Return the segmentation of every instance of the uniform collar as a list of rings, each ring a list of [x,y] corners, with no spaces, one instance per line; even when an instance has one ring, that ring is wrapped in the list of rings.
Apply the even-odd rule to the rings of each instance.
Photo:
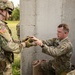
[[[67,37],[62,40],[60,41],[62,42],[68,39],[68,37]]]

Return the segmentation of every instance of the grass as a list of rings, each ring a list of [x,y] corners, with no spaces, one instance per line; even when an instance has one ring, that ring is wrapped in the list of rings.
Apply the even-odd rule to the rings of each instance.
[[[13,75],[20,75],[20,55],[17,56],[16,54],[15,57],[16,57],[14,62],[12,66],[13,71]],[[18,58],[18,56],[19,56],[19,57]]]
[[[8,25],[12,32],[12,35],[14,39],[17,39],[16,29],[16,25],[20,22],[18,21],[7,21]]]
[[[13,71],[13,75],[20,75],[20,54],[15,54],[15,58],[14,62],[12,66]],[[12,36],[15,40],[19,40],[18,39],[16,32],[16,25],[20,22],[18,21],[7,21],[8,25],[12,32]]]

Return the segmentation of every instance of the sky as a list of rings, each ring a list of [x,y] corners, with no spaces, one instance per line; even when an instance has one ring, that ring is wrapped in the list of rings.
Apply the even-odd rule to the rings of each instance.
[[[15,7],[19,4],[20,4],[20,0],[8,0],[13,2]]]

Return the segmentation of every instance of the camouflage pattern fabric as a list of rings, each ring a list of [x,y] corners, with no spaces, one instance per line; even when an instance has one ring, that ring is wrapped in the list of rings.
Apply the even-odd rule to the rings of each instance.
[[[55,69],[52,67],[52,62],[51,61],[47,61],[45,62],[41,62],[41,68],[44,74],[45,75],[56,75]]]
[[[66,75],[75,75],[75,70],[71,70],[73,71],[68,72]]]
[[[6,66],[6,62],[4,61],[0,61],[0,73],[1,73],[5,70]]]
[[[5,22],[2,21],[0,21],[0,75],[12,75],[12,67],[10,61],[8,61],[8,58],[7,58],[8,56],[6,56],[7,54],[5,53],[5,51],[7,52],[8,51],[8,52],[17,52],[17,53],[20,52],[20,46],[19,46],[21,44],[15,43],[13,42],[12,37],[10,30],[8,27]],[[9,56],[9,59],[12,59],[12,56],[11,57]],[[5,50],[5,51],[4,50]],[[6,54],[6,55],[5,54]],[[8,54],[9,55],[9,54]]]
[[[28,36],[26,38],[21,41],[24,42],[25,42],[27,48],[32,47],[30,46],[35,46],[37,45],[33,42],[36,40],[32,40],[32,38]]]
[[[14,4],[11,2],[7,0],[0,0],[0,9],[4,9],[3,10],[7,8],[10,8],[12,11],[14,8]]]
[[[12,65],[8,62],[10,61],[5,60],[7,61],[0,61],[0,75],[12,75]]]
[[[54,38],[49,40],[43,41],[42,50],[42,52],[47,54],[53,57],[55,59],[53,60],[52,61],[52,66],[55,70],[57,75],[59,75],[63,72],[66,71],[64,72],[68,72],[70,69],[70,62],[71,64],[70,59],[71,58],[73,49],[72,50],[72,45],[69,39],[68,38],[68,37],[62,40],[58,40],[60,39]]]
[[[10,63],[7,59],[6,62],[6,67],[4,71],[3,70],[3,75],[13,75],[12,72],[12,64],[10,64]]]

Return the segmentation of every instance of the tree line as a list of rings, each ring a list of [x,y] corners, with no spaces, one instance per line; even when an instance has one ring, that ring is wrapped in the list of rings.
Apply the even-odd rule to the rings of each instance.
[[[20,9],[18,5],[17,7],[15,7],[12,13],[11,18],[7,19],[10,20],[13,21],[11,20],[15,21],[20,20]]]

